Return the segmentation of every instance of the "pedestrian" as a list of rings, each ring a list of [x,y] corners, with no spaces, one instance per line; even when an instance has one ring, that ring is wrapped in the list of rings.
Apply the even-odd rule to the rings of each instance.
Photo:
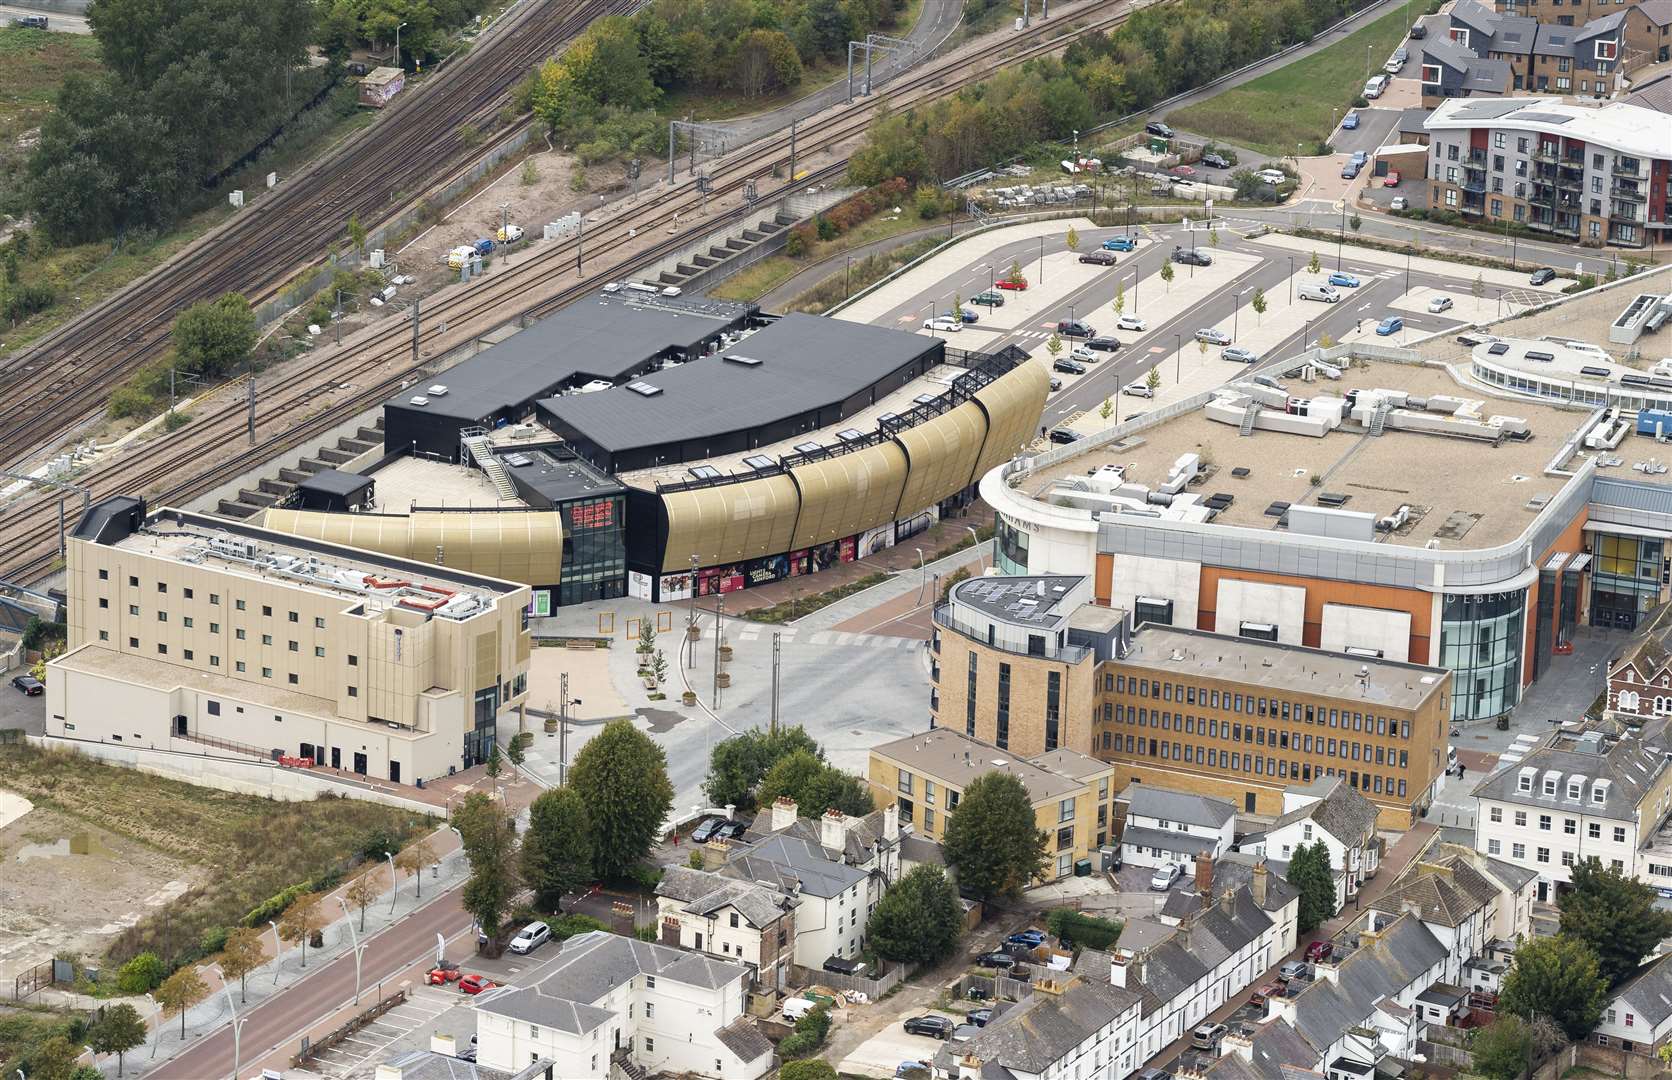
[[[1356,321],[1355,326],[1355,332],[1361,331],[1362,327],[1362,317]]]

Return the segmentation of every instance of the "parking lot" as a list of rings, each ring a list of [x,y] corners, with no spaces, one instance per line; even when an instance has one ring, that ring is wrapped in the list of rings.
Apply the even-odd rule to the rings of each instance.
[[[393,1046],[421,1028],[435,1027],[442,1016],[453,1011],[459,1003],[458,995],[433,988],[416,987],[408,1000],[346,1038],[336,1046],[322,1052],[314,1059],[313,1066],[321,1076],[344,1078],[367,1069],[371,1062],[385,1059]],[[449,1023],[439,1028],[451,1031],[462,1045],[475,1031],[475,1014],[468,1010],[459,1010]]]
[[[903,1022],[913,1016],[932,1015],[947,1017],[955,1023],[962,1022],[962,1014],[941,1010],[912,1008],[898,1014],[885,1028],[869,1038],[839,1063],[838,1070],[844,1074],[878,1077],[894,1077],[897,1066],[906,1062],[929,1061],[942,1047],[941,1041],[932,1037],[906,1033]]]

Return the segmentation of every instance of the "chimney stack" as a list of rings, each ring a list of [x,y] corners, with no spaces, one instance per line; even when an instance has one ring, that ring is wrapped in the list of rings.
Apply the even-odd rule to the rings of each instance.
[[[846,817],[840,810],[829,809],[820,820],[821,829],[820,840],[822,846],[840,853],[845,849],[846,825]]]
[[[883,810],[883,837],[885,841],[892,842],[899,841],[900,835],[898,803],[891,803]]]
[[[772,807],[770,828],[771,832],[778,832],[788,828],[796,822],[798,815],[798,805],[794,800],[787,797],[778,797]]]
[[[1133,962],[1127,955],[1117,954],[1111,957],[1111,981],[1114,986],[1125,989],[1127,985],[1127,975],[1129,967]]]
[[[1252,873],[1251,893],[1254,900],[1261,908],[1265,907],[1268,895],[1269,872],[1265,860],[1262,856],[1256,863]]]
[[[1197,854],[1195,864],[1195,882],[1196,890],[1201,897],[1206,898],[1211,897],[1214,874],[1213,857],[1209,854],[1205,852]]]
[[[958,1080],[979,1080],[984,1062],[972,1054],[967,1053],[957,1061],[958,1069]]]

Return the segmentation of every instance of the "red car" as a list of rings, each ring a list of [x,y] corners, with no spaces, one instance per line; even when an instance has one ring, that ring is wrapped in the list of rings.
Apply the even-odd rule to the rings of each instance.
[[[461,992],[468,995],[475,995],[494,988],[498,985],[485,976],[476,974],[469,974],[460,979],[458,985]]]
[[[1392,188],[1399,186],[1402,179],[1400,173],[1396,170],[1389,170],[1384,179],[1384,186]]]
[[[1174,177],[1189,178],[1195,176],[1196,172],[1191,166],[1181,164],[1172,168],[1170,172]]]
[[[1306,948],[1304,956],[1306,961],[1310,963],[1315,963],[1328,960],[1333,951],[1333,942],[1329,940],[1320,940],[1309,943]]]
[[[1285,997],[1285,989],[1282,983],[1275,981],[1258,989],[1250,998],[1250,1004],[1259,1007],[1265,1006],[1270,999]]]
[[[462,973],[456,965],[449,964],[431,969],[427,975],[427,984],[432,986],[443,985],[461,980]]]
[[[1025,279],[1019,278],[1014,279],[1001,279],[996,282],[996,287],[1000,289],[1014,291],[1025,291],[1028,287],[1028,283]]]

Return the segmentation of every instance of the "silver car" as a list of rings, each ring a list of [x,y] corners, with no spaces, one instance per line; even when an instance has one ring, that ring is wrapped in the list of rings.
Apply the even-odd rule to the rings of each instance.
[[[1207,344],[1223,346],[1231,344],[1233,339],[1228,333],[1216,328],[1204,328],[1194,332],[1196,340]]]

